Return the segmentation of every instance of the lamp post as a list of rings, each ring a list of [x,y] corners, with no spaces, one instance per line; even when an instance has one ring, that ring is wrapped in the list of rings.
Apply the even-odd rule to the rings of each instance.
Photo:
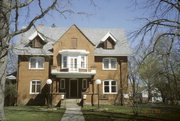
[[[98,109],[99,107],[99,85],[101,84],[101,80],[99,79],[98,78],[95,82],[98,86]]]
[[[50,85],[52,84],[52,80],[51,79],[47,79],[46,83],[48,87],[48,96],[47,98],[48,108],[50,104]]]

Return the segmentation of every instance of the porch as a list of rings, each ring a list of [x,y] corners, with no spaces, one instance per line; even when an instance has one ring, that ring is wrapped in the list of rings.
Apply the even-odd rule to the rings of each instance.
[[[62,96],[59,98],[63,99],[61,98],[68,99],[78,99],[82,98],[82,94],[88,91],[89,91],[89,87],[92,80],[90,79],[92,78],[59,78],[54,81],[53,80],[52,89],[51,91],[54,96]],[[57,101],[60,99],[56,99]]]

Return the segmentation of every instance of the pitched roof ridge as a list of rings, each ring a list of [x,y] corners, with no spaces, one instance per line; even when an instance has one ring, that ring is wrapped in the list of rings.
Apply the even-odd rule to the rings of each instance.
[[[93,29],[106,30],[125,30],[122,28],[92,28],[84,27],[80,27],[75,24],[74,24],[69,27],[57,27],[43,26],[36,26],[36,28],[41,28],[54,29],[67,29],[74,25],[80,29]]]

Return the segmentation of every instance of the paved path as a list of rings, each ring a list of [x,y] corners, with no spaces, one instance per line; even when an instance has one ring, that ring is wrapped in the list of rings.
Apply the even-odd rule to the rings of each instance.
[[[65,114],[63,116],[61,120],[62,121],[85,121],[85,120],[80,107],[78,108],[66,108]]]
[[[81,107],[74,103],[74,104],[71,102],[68,103],[68,101],[66,105],[66,110],[61,120],[62,121],[85,121],[84,117],[81,110]]]

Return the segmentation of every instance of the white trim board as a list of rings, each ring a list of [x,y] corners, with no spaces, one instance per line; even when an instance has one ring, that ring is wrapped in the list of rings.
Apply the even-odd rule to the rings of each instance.
[[[101,39],[101,43],[102,42],[106,41],[108,37],[111,37],[114,42],[116,43],[117,41],[113,35],[109,32]]]

